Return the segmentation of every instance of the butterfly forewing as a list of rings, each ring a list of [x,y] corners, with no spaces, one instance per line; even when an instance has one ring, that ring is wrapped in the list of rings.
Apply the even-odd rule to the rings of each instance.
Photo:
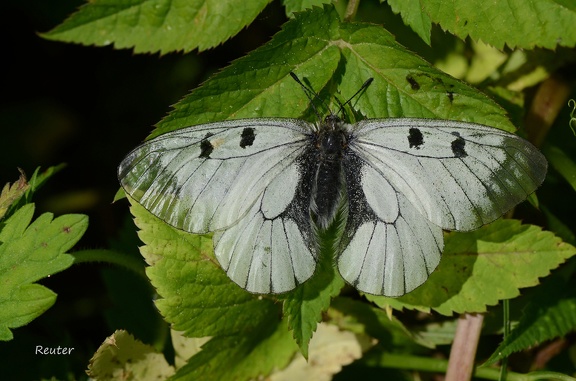
[[[285,119],[252,119],[248,120],[229,121],[187,128],[162,135],[145,143],[130,153],[119,166],[118,174],[121,184],[127,193],[153,214],[175,227],[193,233],[204,233],[230,227],[243,217],[272,180],[287,167],[292,166],[308,140],[309,125],[304,121]]]
[[[368,120],[358,123],[354,141],[349,145],[369,165],[375,168],[427,218],[444,229],[464,231],[475,229],[494,220],[523,200],[541,184],[546,173],[547,163],[543,155],[531,144],[515,135],[497,129],[471,123],[421,119],[385,119],[381,120]]]

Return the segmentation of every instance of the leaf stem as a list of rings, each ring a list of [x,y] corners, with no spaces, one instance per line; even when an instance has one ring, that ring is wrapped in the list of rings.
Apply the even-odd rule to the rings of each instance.
[[[509,304],[509,300],[505,299],[503,302],[503,330],[504,328],[503,341],[509,336],[510,332]],[[499,380],[503,381],[506,380],[507,366],[507,356],[502,359],[500,367],[500,376]]]
[[[401,369],[440,373],[446,372],[450,363],[446,360],[406,355],[402,355],[390,353],[385,353],[377,360],[378,366],[396,369]],[[567,375],[559,373],[546,371],[537,371],[524,374],[512,372],[508,372],[506,381],[534,381],[541,380],[576,381],[576,379]],[[486,367],[477,367],[473,373],[475,378],[490,380],[498,380],[500,376],[500,371],[498,368]],[[464,378],[463,380],[469,380]]]
[[[145,267],[143,261],[135,257],[130,256],[120,252],[106,249],[95,249],[91,250],[82,250],[70,253],[74,258],[74,264],[85,263],[92,263],[96,262],[107,263],[117,265],[133,272],[145,279],[148,283],[148,279],[145,273]]]

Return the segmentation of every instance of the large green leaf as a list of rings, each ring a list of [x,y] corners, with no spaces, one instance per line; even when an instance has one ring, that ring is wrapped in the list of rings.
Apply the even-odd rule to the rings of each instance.
[[[485,95],[435,68],[421,58],[396,43],[393,36],[377,25],[357,23],[343,23],[332,6],[298,14],[267,44],[224,69],[178,103],[170,114],[159,123],[152,136],[187,126],[221,120],[268,116],[281,117],[306,117],[312,121],[316,118],[309,106],[309,101],[300,87],[289,74],[292,70],[319,93],[323,101],[328,102],[334,94],[339,93],[339,98],[346,99],[353,95],[368,78],[375,78],[372,84],[354,103],[353,108],[368,118],[401,117],[421,117],[460,120],[485,124],[510,131],[514,130],[503,109]]]
[[[146,246],[141,247],[141,252],[149,265],[147,274],[161,298],[156,301],[157,307],[175,331],[185,331],[187,337],[198,337],[233,334],[243,330],[251,329],[262,322],[280,315],[280,307],[271,300],[248,293],[230,281],[213,256],[212,241],[210,237],[201,235],[194,235],[172,228],[148,212],[135,202],[131,209],[137,225],[140,229],[139,236]]]
[[[576,43],[576,3],[569,0],[514,0],[489,2],[482,0],[388,0],[393,10],[401,15],[404,21],[425,41],[430,44],[431,23],[437,23],[444,29],[464,39],[469,36],[476,41],[480,40],[501,49],[506,45],[512,48],[531,49],[535,47],[541,47],[553,49],[559,46],[573,47]]]
[[[159,123],[152,136],[192,125],[228,119],[269,116],[284,117],[303,117],[312,121],[317,120],[306,95],[290,75],[291,70],[320,94],[320,101],[315,103],[321,113],[327,113],[330,106],[335,111],[333,96],[345,100],[352,96],[368,78],[374,78],[373,84],[354,100],[353,109],[367,117],[422,117],[461,120],[486,124],[510,131],[514,129],[504,110],[482,93],[441,72],[395,42],[394,37],[380,27],[371,24],[343,23],[334,9],[329,6],[324,9],[316,8],[296,15],[269,43],[221,71],[177,104],[172,112]],[[192,337],[215,336],[211,345],[219,349],[222,335],[240,336],[253,334],[253,330],[267,324],[275,324],[282,311],[302,353],[306,356],[308,344],[322,314],[343,284],[329,260],[320,263],[314,277],[294,291],[279,297],[250,295],[230,281],[213,258],[210,236],[196,236],[170,228],[135,204],[132,211],[141,230],[140,236],[146,245],[141,251],[150,265],[148,274],[161,297],[157,302],[157,307],[174,328]],[[445,311],[452,309],[466,310],[469,306],[463,302],[457,306],[440,306],[444,301],[441,293],[437,299],[417,299],[421,304]],[[458,294],[459,286],[467,277],[456,277],[452,282],[451,296]],[[452,262],[448,261],[445,266],[459,266],[462,260],[469,260],[470,256],[454,256]],[[210,355],[203,354],[194,361],[194,370],[198,367],[198,359]],[[283,301],[283,312],[277,302],[278,298]],[[495,295],[491,302],[495,303],[501,295]],[[556,258],[555,266],[562,261]],[[260,345],[252,341],[249,345]]]
[[[487,306],[497,304],[500,300],[513,298],[519,296],[519,289],[539,284],[539,278],[546,276],[568,258],[576,254],[576,248],[569,244],[563,242],[552,233],[543,231],[538,227],[530,225],[522,225],[518,220],[500,220],[470,233],[451,233],[447,235],[443,257],[437,269],[432,274],[426,283],[412,292],[397,299],[382,297],[366,296],[380,306],[391,306],[395,308],[419,309],[426,312],[432,309],[442,314],[484,312]]]
[[[117,48],[133,48],[136,53],[150,53],[159,52],[163,54],[173,51],[190,51],[194,49],[204,50],[217,46],[236,34],[252,22],[271,0],[224,0],[95,0],[87,3],[60,25],[43,35],[47,38],[60,41],[102,46],[113,44]]]
[[[158,309],[175,331],[183,331],[186,337],[214,336],[189,363],[177,372],[173,379],[201,379],[205,380],[236,379],[246,379],[268,374],[276,366],[285,366],[297,349],[285,323],[281,319],[281,306],[269,298],[248,293],[229,280],[214,258],[210,236],[190,234],[170,227],[134,202],[131,210],[140,229],[139,236],[146,245],[140,249],[149,266],[146,271],[160,297],[156,302]]]
[[[34,204],[27,204],[16,212],[4,223],[0,232],[0,297],[0,340],[9,340],[14,338],[10,329],[20,327],[27,324],[40,315],[53,305],[56,299],[56,294],[47,288],[34,282],[66,269],[72,265],[74,258],[66,253],[82,236],[88,225],[88,220],[86,216],[72,214],[61,216],[55,219],[51,213],[44,213],[31,223],[34,212]]]

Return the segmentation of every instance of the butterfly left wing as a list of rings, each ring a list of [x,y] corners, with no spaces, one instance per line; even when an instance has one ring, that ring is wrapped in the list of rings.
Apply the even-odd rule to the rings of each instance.
[[[215,255],[230,278],[248,291],[258,293],[279,293],[291,290],[312,276],[316,265],[315,237],[311,227],[309,215],[310,193],[307,189],[311,180],[309,170],[311,162],[303,163],[312,126],[302,120],[262,118],[219,122],[191,127],[164,134],[145,143],[130,153],[121,163],[118,170],[119,179],[124,190],[149,211],[174,227],[193,233],[214,232]]]

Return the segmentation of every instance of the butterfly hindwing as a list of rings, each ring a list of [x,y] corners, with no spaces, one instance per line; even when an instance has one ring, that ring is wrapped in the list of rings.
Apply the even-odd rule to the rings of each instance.
[[[289,291],[310,278],[313,274],[316,267],[316,243],[310,220],[309,207],[310,203],[306,196],[301,194],[303,185],[308,184],[310,179],[298,164],[288,167],[274,178],[245,217],[229,229],[214,234],[215,254],[223,268],[231,279],[243,288],[254,293],[280,293]]]
[[[338,258],[338,267],[342,277],[360,291],[378,295],[400,296],[414,289],[423,283],[438,265],[443,247],[442,229],[422,216],[403,194],[398,192],[378,170],[352,152],[345,160],[345,166],[348,203],[348,219],[344,230],[340,247],[341,252]]]

